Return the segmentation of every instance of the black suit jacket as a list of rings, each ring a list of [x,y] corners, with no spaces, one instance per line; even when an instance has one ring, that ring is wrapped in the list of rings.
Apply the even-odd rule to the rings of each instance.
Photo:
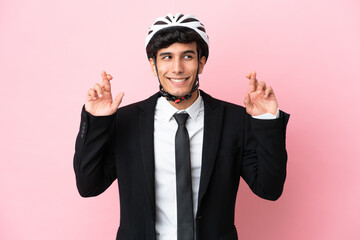
[[[286,171],[287,154],[285,147],[285,132],[289,115],[281,111],[280,118],[273,120],[257,120],[248,115],[243,107],[215,99],[201,91],[204,103],[204,135],[201,174],[198,202],[198,210],[196,216],[196,232],[198,240],[237,239],[237,234],[234,224],[234,212],[237,192],[241,175],[256,195],[269,200],[276,200],[282,194]],[[105,191],[117,178],[120,198],[121,221],[116,240],[131,239],[156,239],[155,223],[154,150],[154,112],[159,94],[155,94],[146,100],[120,108],[112,116],[95,117],[83,110],[81,114],[81,124],[79,133],[77,137],[74,159],[74,166],[79,193],[84,197],[95,196]]]

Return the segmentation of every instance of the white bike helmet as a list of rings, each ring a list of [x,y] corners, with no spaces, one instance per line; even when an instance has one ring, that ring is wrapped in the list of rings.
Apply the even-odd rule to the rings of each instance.
[[[171,14],[166,15],[165,17],[161,17],[157,18],[150,28],[148,32],[148,36],[146,38],[145,42],[145,46],[146,48],[150,41],[160,30],[171,27],[186,27],[191,29],[198,33],[203,40],[204,40],[207,45],[209,45],[209,38],[207,34],[206,33],[204,25],[194,16],[189,14],[185,15],[180,13],[176,13],[175,16]]]

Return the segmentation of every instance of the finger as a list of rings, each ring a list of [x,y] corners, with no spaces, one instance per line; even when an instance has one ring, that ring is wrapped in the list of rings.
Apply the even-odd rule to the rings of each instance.
[[[250,77],[249,84],[249,92],[254,92],[256,90],[257,86],[258,82],[257,84],[256,76],[256,72],[254,72],[256,71],[252,72]]]
[[[111,106],[113,110],[116,110],[119,106],[122,101],[123,97],[124,97],[124,93],[122,92],[118,94],[115,98]]]
[[[110,74],[106,74],[107,81],[108,79],[109,81],[113,79],[113,78]],[[100,84],[101,87],[104,87],[103,80]]]
[[[258,83],[257,92],[259,94],[261,94],[264,90],[265,92],[266,87],[266,83],[263,81],[261,81],[259,85]]]
[[[86,101],[91,101],[92,100],[91,91],[93,89],[90,88],[87,93],[86,97]]]
[[[249,74],[246,74],[246,78],[250,79],[251,77],[251,73],[247,73]]]
[[[104,91],[109,92],[111,92],[111,86],[107,75],[105,71],[102,71],[101,74],[102,80],[102,84],[104,88]]]
[[[94,88],[99,98],[102,98],[103,96],[103,90],[101,86],[99,85],[101,84],[96,83],[94,86]]]
[[[273,90],[271,86],[268,86],[265,91],[265,95],[263,96],[267,97],[274,92],[273,91]]]
[[[88,96],[90,96],[90,99],[88,100],[96,100],[96,94],[94,90],[95,89],[90,88],[88,91]]]
[[[250,107],[251,101],[249,92],[248,94],[247,92],[244,100],[244,104],[246,108]]]

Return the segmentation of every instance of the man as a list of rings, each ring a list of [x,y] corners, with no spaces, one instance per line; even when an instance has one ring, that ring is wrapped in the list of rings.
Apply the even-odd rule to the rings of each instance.
[[[149,30],[146,40],[146,49],[152,71],[160,82],[160,91],[146,100],[118,108],[125,93],[119,93],[113,101],[110,83],[112,76],[102,71],[102,82],[89,89],[84,107],[81,114],[81,126],[76,142],[74,165],[78,190],[83,197],[95,196],[106,190],[114,180],[118,180],[121,208],[121,222],[116,239],[171,239],[186,240],[237,239],[237,234],[234,224],[234,211],[240,176],[244,179],[255,194],[266,199],[275,200],[281,196],[285,179],[287,155],[285,147],[285,132],[289,115],[279,110],[273,89],[262,82],[258,82],[255,72],[248,74],[249,84],[249,91],[244,100],[245,108],[215,99],[198,89],[199,81],[198,75],[203,72],[208,56],[208,38],[203,25],[193,15],[169,14],[164,17],[158,18]]]

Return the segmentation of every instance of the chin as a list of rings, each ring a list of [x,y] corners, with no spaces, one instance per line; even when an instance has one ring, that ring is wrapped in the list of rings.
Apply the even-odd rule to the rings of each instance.
[[[182,97],[190,93],[191,90],[187,90],[189,91],[178,91],[168,92],[172,95],[178,97]]]

